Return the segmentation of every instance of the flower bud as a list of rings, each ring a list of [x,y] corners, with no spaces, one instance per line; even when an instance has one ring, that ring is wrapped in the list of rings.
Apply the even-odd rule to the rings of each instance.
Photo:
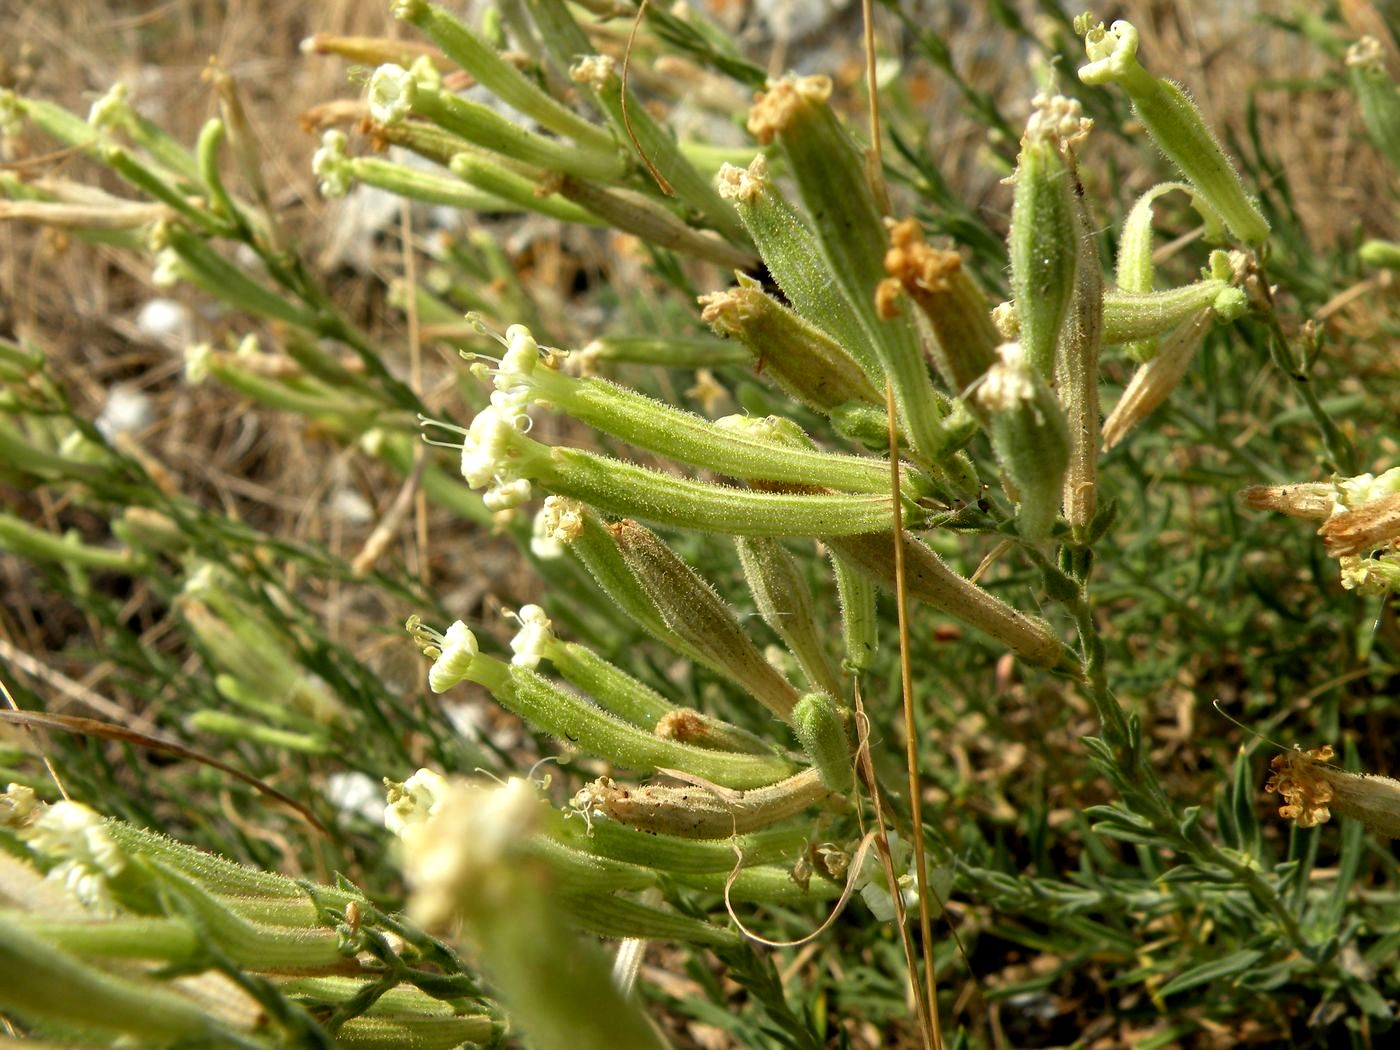
[[[552,131],[571,138],[583,145],[602,150],[615,148],[612,136],[605,130],[586,120],[550,96],[512,64],[500,55],[488,42],[442,7],[417,0],[395,4],[395,18],[413,23],[437,44],[447,57],[503,102]]]
[[[150,1046],[231,1044],[244,1041],[243,1033],[235,1033],[212,1017],[206,1006],[170,989],[173,982],[149,980],[108,971],[56,946],[50,940],[28,930],[7,912],[0,916],[0,971],[6,978],[0,982],[0,1010],[24,1024],[67,1033],[75,1030],[100,1033],[110,1042]]]
[[[1348,75],[1369,137],[1374,145],[1386,154],[1394,170],[1400,170],[1400,88],[1387,72],[1380,43],[1376,37],[1365,36],[1347,51],[1346,60]]]
[[[839,289],[858,320],[881,371],[870,377],[886,376],[893,385],[899,415],[917,456],[928,466],[941,461],[953,450],[953,441],[943,421],[948,412],[947,399],[933,388],[912,316],[882,317],[877,309],[877,289],[883,280],[887,237],[860,151],[838,119],[828,101],[832,85],[827,77],[790,77],[770,84],[751,108],[747,127],[762,142],[778,141],[812,222],[826,273]]]
[[[890,485],[889,469],[883,461],[867,457],[820,452],[805,438],[798,448],[776,440],[754,429],[707,420],[697,414],[674,408],[606,380],[569,377],[553,366],[553,360],[539,365],[539,349],[525,326],[512,325],[508,350],[493,378],[499,396],[522,408],[529,403],[543,404],[640,447],[656,451],[680,461],[742,479],[797,482],[851,492],[886,494]],[[910,496],[927,491],[919,477],[909,478]]]
[[[826,632],[818,626],[809,586],[794,559],[780,541],[769,538],[740,538],[735,539],[746,581],[760,615],[768,626],[782,639],[798,662],[811,687],[833,695],[840,695],[843,690],[827,656],[824,638]]]
[[[381,161],[371,164],[376,158],[360,158],[356,164],[356,175],[363,181],[398,194],[466,209],[486,211],[515,209],[528,211],[582,225],[603,227],[605,221],[590,211],[560,196],[547,177],[518,174],[483,154],[461,151],[451,156],[447,164],[453,175],[476,189],[472,190],[459,186],[453,192],[450,180],[434,177],[425,178],[429,173]]]
[[[874,587],[870,578],[833,551],[831,559],[840,605],[845,656],[842,670],[857,675],[871,668],[878,650],[880,625]]]
[[[1140,197],[1129,212],[1120,235],[1116,276],[1117,292],[1150,297],[1154,290],[1153,235],[1153,206],[1158,197],[1174,189],[1189,193],[1192,204],[1206,222],[1206,240],[1214,243],[1224,238],[1223,222],[1212,207],[1188,183],[1168,182],[1153,187]],[[1189,309],[1184,313],[1162,321],[1153,333],[1141,338],[1133,338],[1116,329],[1106,301],[1105,308],[1105,343],[1119,343],[1131,338],[1124,349],[1132,359],[1142,364],[1149,360],[1157,353],[1157,334],[1164,333],[1195,310]],[[1200,301],[1195,308],[1206,304]]]
[[[1400,243],[1372,239],[1363,243],[1358,250],[1358,259],[1365,265],[1369,267],[1400,270]]]
[[[1085,16],[1075,22],[1084,34],[1089,63],[1078,70],[1081,82],[1097,86],[1116,81],[1130,96],[1135,112],[1152,139],[1218,213],[1235,238],[1249,244],[1260,244],[1269,236],[1269,224],[1244,189],[1238,173],[1215,140],[1194,103],[1177,84],[1151,76],[1137,61],[1139,34],[1131,23],[1119,20],[1109,29]]]
[[[608,818],[641,830],[696,839],[717,839],[767,828],[833,796],[815,769],[809,769],[770,786],[741,791],[719,792],[691,785],[680,787],[652,786],[625,788],[605,777],[583,788],[571,799],[570,807],[588,819]]]
[[[326,198],[344,197],[349,191],[353,179],[348,151],[348,139],[344,132],[337,129],[330,129],[323,134],[321,147],[313,154],[312,169],[318,180],[321,194]]]
[[[772,743],[753,733],[691,708],[674,708],[656,721],[655,733],[659,737],[711,750],[756,754],[771,754],[775,748]]]
[[[653,533],[633,521],[623,520],[608,527],[623,559],[645,591],[667,627],[709,666],[736,682],[780,718],[787,719],[798,699],[795,688],[765,661],[755,645],[743,631],[730,608],[711,587]]]
[[[646,590],[623,559],[612,533],[597,516],[591,513],[579,502],[551,496],[546,502],[546,510],[552,509],[558,520],[571,519],[568,530],[558,529],[554,534],[568,543],[613,606],[653,637],[681,654],[698,660],[700,656],[664,623]]]
[[[661,125],[630,91],[617,73],[615,61],[607,56],[584,56],[570,70],[570,78],[590,89],[619,139],[630,144],[665,194],[677,198],[688,210],[697,213],[733,245],[748,246],[749,239],[741,222],[707,179],[682,152],[674,132]]]
[[[1069,441],[1069,454],[1063,481],[1062,510],[1076,543],[1083,543],[1097,510],[1098,462],[1101,439],[1101,417],[1099,387],[1099,363],[1104,327],[1104,284],[1098,249],[1098,238],[1079,179],[1074,150],[1066,149],[1064,156],[1074,190],[1071,200],[1078,257],[1074,285],[1057,356],[1055,380],[1059,399],[1064,408]]]
[[[402,123],[411,112],[463,140],[522,164],[587,179],[609,182],[626,175],[627,165],[615,148],[600,149],[571,144],[524,129],[485,105],[465,99],[443,89],[432,63],[419,59],[409,71],[391,63],[380,67],[371,77],[368,98],[372,118],[389,128]]]
[[[718,334],[736,338],[752,353],[758,372],[804,404],[825,415],[844,403],[857,402],[883,406],[883,399],[853,356],[834,340],[762,291],[757,282],[740,274],[738,287],[700,297],[703,319]]]
[[[1019,344],[1007,343],[998,348],[999,362],[989,369],[975,395],[988,415],[988,429],[998,459],[1014,487],[1018,501],[1017,526],[1022,535],[1032,542],[1040,543],[1048,537],[1060,508],[1063,483],[1069,459],[1069,437],[1064,411],[1040,373],[1031,367]]]
[[[951,570],[924,542],[908,533],[904,534],[906,581],[909,596],[976,628],[1034,665],[1073,671],[1080,664],[1046,624],[1023,614]],[[827,545],[843,562],[892,591],[894,587],[894,535],[888,533],[826,540]]]
[[[1324,520],[1330,516],[1335,506],[1336,487],[1332,484],[1324,482],[1273,486],[1255,486],[1244,489],[1241,494],[1244,503],[1253,510],[1269,510],[1304,519]]]
[[[1040,95],[1035,98],[1013,178],[1015,189],[1009,243],[1012,273],[1011,280],[1020,327],[1020,341],[1028,361],[1046,380],[1053,380],[1060,333],[1073,292],[1079,249],[1071,195],[1071,180],[1063,152],[1086,133],[1088,122],[1078,117],[1077,101]]]
[[[884,371],[861,320],[825,266],[813,264],[821,258],[821,248],[807,223],[771,180],[766,158],[758,153],[746,169],[725,163],[718,173],[718,193],[733,204],[773,278],[797,313],[805,320],[830,336],[857,364],[872,386],[883,383]]]
[[[853,757],[846,724],[836,703],[828,694],[818,692],[804,695],[792,713],[790,721],[796,735],[818,771],[823,784],[834,792],[847,793],[853,784]]]
[[[674,704],[646,685],[602,658],[595,652],[577,643],[554,641],[547,654],[556,671],[571,684],[588,694],[600,706],[628,722],[649,729],[656,729],[662,720],[677,710]],[[733,750],[748,750],[744,748],[729,748]]]

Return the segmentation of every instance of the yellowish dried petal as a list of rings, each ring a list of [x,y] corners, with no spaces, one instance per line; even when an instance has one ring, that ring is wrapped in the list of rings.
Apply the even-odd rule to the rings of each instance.
[[[1123,395],[1104,424],[1102,433],[1104,451],[1110,450],[1144,419],[1163,403],[1180,382],[1191,362],[1204,332],[1213,320],[1213,310],[1206,309],[1184,324],[1166,340],[1157,356],[1137,369]]]
[[[1335,488],[1331,483],[1319,482],[1274,486],[1254,486],[1244,489],[1241,493],[1242,501],[1251,509],[1273,511],[1295,517],[1309,519],[1324,520],[1332,513],[1335,499]]]
[[[1359,556],[1400,542],[1400,491],[1366,503],[1351,510],[1334,515],[1319,528],[1319,533],[1323,538],[1330,556],[1337,557],[1353,555]]]
[[[1390,838],[1400,837],[1400,782],[1385,776],[1347,772],[1328,764],[1335,753],[1330,746],[1304,752],[1297,749],[1274,758],[1271,763],[1274,773],[1264,788],[1282,795],[1286,803],[1278,812],[1287,819],[1295,819],[1301,827],[1309,827],[1326,822],[1332,812],[1360,821],[1373,831]]]

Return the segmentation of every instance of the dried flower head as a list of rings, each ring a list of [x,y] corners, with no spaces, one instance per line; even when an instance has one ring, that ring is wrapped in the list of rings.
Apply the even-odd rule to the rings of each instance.
[[[616,61],[609,55],[591,55],[579,59],[569,70],[570,79],[577,83],[585,84],[596,90],[603,90],[616,73]]]
[[[962,259],[956,251],[938,249],[926,244],[920,223],[915,218],[907,218],[890,226],[890,246],[884,258],[885,271],[907,290],[935,293],[948,291],[950,277],[962,269]]]
[[[1279,809],[1280,817],[1296,820],[1301,827],[1310,827],[1326,822],[1332,813],[1358,820],[1377,833],[1391,838],[1400,837],[1400,782],[1384,776],[1346,772],[1329,764],[1335,752],[1329,745],[1306,751],[1297,749],[1275,757],[1271,762],[1273,772],[1264,789],[1282,795],[1286,804]]]
[[[791,75],[769,85],[769,90],[757,94],[748,116],[747,129],[764,145],[769,144],[776,135],[786,128],[796,110],[806,103],[825,103],[832,91],[832,82],[829,76],[799,76]]]
[[[1351,509],[1345,509],[1332,515],[1319,529],[1330,555],[1335,557],[1368,554],[1374,551],[1395,547],[1400,541],[1400,490],[1372,499]]]
[[[1383,66],[1384,56],[1382,46],[1378,38],[1368,35],[1363,37],[1348,48],[1345,58],[1345,64],[1349,67],[1362,67],[1373,68]]]
[[[1321,521],[1320,531],[1329,555],[1338,558],[1342,586],[1363,595],[1378,596],[1400,588],[1400,468],[1393,468],[1378,475],[1367,473],[1330,482],[1305,483],[1283,486],[1256,486],[1241,493],[1248,506]]]
[[[763,154],[757,154],[745,169],[725,162],[720,169],[717,178],[717,190],[722,199],[744,202],[753,200],[766,192],[768,184],[768,171],[767,162]]]
[[[1049,96],[1041,92],[1032,98],[1032,114],[1027,123],[1024,141],[1052,142],[1062,149],[1074,149],[1086,139],[1093,126],[1093,120],[1083,116],[1082,104],[1078,100],[1060,95]]]
[[[1326,822],[1331,818],[1328,806],[1333,799],[1333,788],[1319,771],[1336,753],[1330,745],[1304,752],[1299,749],[1274,757],[1270,764],[1274,772],[1265,785],[1265,791],[1282,795],[1285,803],[1278,812],[1281,817],[1295,821],[1302,827],[1312,827]]]
[[[976,393],[977,400],[990,410],[999,412],[1012,410],[1021,404],[1034,399],[1036,390],[1033,376],[1026,361],[1024,351],[1019,343],[1009,342],[997,348],[998,362],[987,371]]]
[[[566,545],[577,539],[585,527],[585,510],[583,504],[569,498],[557,496],[547,497],[535,523],[535,533],[542,538]]]

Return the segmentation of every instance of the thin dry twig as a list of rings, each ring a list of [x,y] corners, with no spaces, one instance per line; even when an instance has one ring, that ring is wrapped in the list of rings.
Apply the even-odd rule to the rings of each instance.
[[[225,762],[173,740],[134,731],[122,726],[94,719],[16,709],[0,711],[0,720],[17,725],[113,740],[195,761],[219,770],[294,810],[318,831],[329,838],[330,832],[306,805],[257,778]]]
[[[916,885],[918,890],[921,946],[924,967],[926,1010],[921,1016],[925,1041],[933,1050],[941,1050],[943,1043],[939,1024],[933,960],[926,853],[924,845],[921,792],[918,778],[917,729],[913,706],[913,688],[909,638],[908,603],[902,511],[899,498],[900,486],[896,401],[892,381],[886,378],[886,407],[889,424],[889,442],[894,514],[893,532],[894,540],[901,682],[906,739],[906,754],[912,829],[911,834],[916,866]],[[910,981],[917,986],[917,971],[911,971]]]

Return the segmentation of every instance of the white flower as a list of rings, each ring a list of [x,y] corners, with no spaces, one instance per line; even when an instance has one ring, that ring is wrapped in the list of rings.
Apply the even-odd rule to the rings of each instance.
[[[156,287],[169,288],[176,286],[183,279],[184,273],[182,260],[175,250],[167,247],[158,251],[151,277],[151,281]]]
[[[534,670],[545,655],[549,645],[554,639],[551,622],[544,610],[538,605],[530,604],[521,608],[516,617],[522,627],[510,642],[513,654],[511,665]]]
[[[332,128],[323,135],[321,147],[313,154],[312,169],[319,181],[319,188],[322,196],[329,199],[343,197],[348,193],[353,179],[348,152],[348,139],[344,132]]]
[[[490,405],[478,413],[462,438],[461,475],[473,489],[485,488],[484,502],[492,511],[509,511],[529,500],[532,490],[529,480],[521,477],[515,455],[518,436],[530,426],[526,409],[529,393],[526,386],[517,386],[511,389],[492,392]]]
[[[1085,48],[1090,62],[1079,69],[1078,76],[1083,83],[1093,85],[1104,84],[1123,76],[1135,64],[1139,45],[1139,34],[1135,27],[1127,21],[1117,20],[1108,29],[1101,23],[1090,27],[1086,18],[1080,23],[1085,33]]]
[[[441,774],[426,768],[421,768],[402,783],[384,779],[387,791],[383,814],[385,827],[400,838],[408,838],[412,833],[409,829],[420,827],[437,813],[450,787],[449,783]]]
[[[895,904],[888,887],[883,865],[874,850],[870,850],[865,857],[855,885],[863,900],[877,919],[882,922],[892,922],[896,916]],[[918,905],[918,896],[915,867],[911,848],[895,833],[889,833],[889,845],[892,865],[896,871],[907,867],[907,871],[896,877],[906,912]]]
[[[110,441],[114,440],[118,435],[142,430],[153,421],[153,403],[151,397],[138,388],[120,382],[109,389],[104,407],[95,424],[100,433]]]
[[[123,83],[119,82],[112,85],[107,92],[94,102],[90,109],[87,120],[88,124],[95,128],[114,128],[124,123],[129,114],[128,103],[128,89]]]
[[[412,110],[417,88],[416,80],[410,72],[399,65],[390,63],[379,66],[371,77],[368,87],[368,102],[371,116],[374,120],[384,124],[398,123],[407,117]]]
[[[48,878],[62,883],[69,892],[87,908],[105,913],[114,911],[108,884],[109,879],[120,874],[125,869],[125,857],[110,835],[100,814],[83,804],[69,801],[61,801],[46,807],[21,834],[33,852],[50,861],[58,861],[48,872]]]
[[[545,559],[555,558],[563,556],[566,545],[573,542],[582,531],[585,523],[582,505],[574,501],[556,496],[548,496],[534,520],[530,550],[538,557]]]
[[[494,380],[497,390],[509,391],[521,386],[528,386],[530,377],[539,363],[540,349],[530,330],[523,325],[515,324],[508,327],[506,332],[507,348]]]
[[[533,781],[513,777],[503,786],[458,781],[451,784],[422,828],[404,839],[403,869],[411,891],[409,910],[414,919],[431,927],[443,924],[464,908],[491,908],[518,875],[512,856],[513,848],[531,833],[542,815],[541,797]]]
[[[545,560],[551,560],[563,557],[565,550],[565,544],[555,532],[555,516],[549,504],[556,497],[548,497],[544,505],[536,514],[533,520],[530,547],[531,552],[538,558]]]
[[[464,438],[462,449],[461,466],[462,476],[473,489],[483,488],[491,484],[503,467],[516,430],[509,418],[493,403],[477,414]]]
[[[214,355],[212,347],[207,343],[199,343],[188,347],[184,356],[184,375],[187,383],[193,386],[199,385],[207,380]]]
[[[480,651],[474,635],[459,619],[453,623],[443,635],[439,636],[440,652],[429,671],[428,680],[431,691],[439,694],[466,679],[472,661]]]
[[[27,825],[42,811],[35,791],[26,785],[11,783],[0,797],[0,827],[19,828]]]
[[[488,509],[494,512],[511,511],[530,500],[532,493],[532,487],[529,480],[521,478],[506,482],[501,482],[488,489],[483,495],[483,502]]]
[[[996,349],[999,359],[984,375],[976,395],[981,404],[992,411],[1011,411],[1023,402],[1033,400],[1035,395],[1034,380],[1021,345],[1015,342],[1007,342]]]
[[[168,298],[158,297],[147,301],[138,312],[136,319],[136,325],[143,335],[149,338],[161,341],[182,339],[191,327],[192,321],[189,309],[179,302]]]

